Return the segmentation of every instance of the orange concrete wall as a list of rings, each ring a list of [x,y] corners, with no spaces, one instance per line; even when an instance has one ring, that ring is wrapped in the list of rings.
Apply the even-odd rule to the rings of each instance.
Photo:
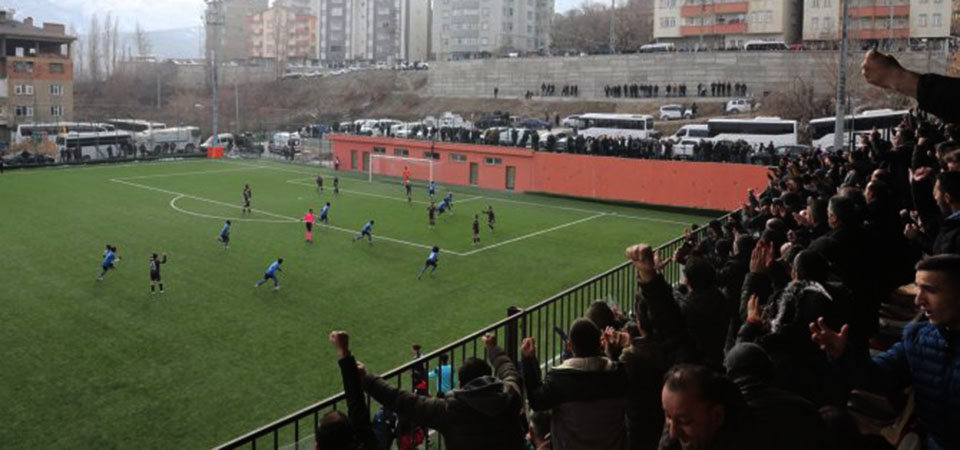
[[[648,160],[537,152],[514,148],[401,139],[331,135],[333,153],[340,159],[340,169],[362,171],[363,152],[372,153],[374,147],[384,148],[387,155],[393,155],[395,149],[408,149],[410,158],[423,158],[431,151],[441,155],[435,166],[435,179],[440,184],[469,185],[470,163],[476,163],[478,170],[477,186],[485,189],[506,190],[506,167],[516,167],[515,192],[529,191],[608,200],[617,200],[662,205],[719,210],[732,210],[742,206],[748,187],[761,191],[767,185],[766,168],[762,166]],[[403,163],[380,163],[378,173],[385,175],[401,176]],[[422,167],[412,167],[413,179],[424,179],[426,173]],[[486,157],[496,157],[502,160],[501,165],[488,165],[483,162]],[[451,153],[467,156],[467,162],[452,162]],[[351,167],[351,151],[357,152],[357,167]]]

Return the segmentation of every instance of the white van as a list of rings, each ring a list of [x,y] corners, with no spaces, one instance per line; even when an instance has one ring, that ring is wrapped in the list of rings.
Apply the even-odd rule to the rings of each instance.
[[[672,120],[689,119],[693,118],[693,110],[680,104],[669,104],[660,107],[660,120]]]
[[[708,125],[702,124],[683,125],[674,135],[666,138],[668,140],[677,143],[683,140],[692,140],[701,141],[709,138],[709,129]]]
[[[741,98],[728,101],[725,108],[725,114],[740,114],[750,112],[754,109],[750,101],[746,99]]]

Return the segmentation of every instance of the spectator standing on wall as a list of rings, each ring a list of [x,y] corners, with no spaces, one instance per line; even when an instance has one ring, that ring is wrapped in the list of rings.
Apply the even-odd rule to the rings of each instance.
[[[498,98],[499,90],[498,86],[497,88],[496,86],[493,91],[494,97],[495,99]]]

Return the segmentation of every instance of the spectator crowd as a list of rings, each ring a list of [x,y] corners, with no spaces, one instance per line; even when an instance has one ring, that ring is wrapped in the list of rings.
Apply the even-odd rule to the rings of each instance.
[[[653,98],[660,97],[661,93],[666,97],[688,97],[688,84],[667,84],[662,88],[656,84],[649,84],[625,83],[627,84],[604,85],[604,95],[608,98]],[[713,82],[708,84],[698,83],[695,92],[690,96],[709,97],[739,97],[746,96],[748,91],[746,83]]]
[[[493,335],[484,336],[486,359],[466,358],[456,370],[456,386],[433,398],[423,390],[410,392],[369,372],[350,354],[348,334],[335,331],[329,338],[337,350],[349,413],[331,412],[316,427],[318,449],[388,449],[395,438],[399,448],[416,448],[435,429],[450,449],[881,449],[894,448],[889,439],[859,430],[863,415],[882,421],[903,414],[905,424],[893,439],[914,432],[927,450],[960,449],[960,195],[960,128],[960,79],[907,71],[893,58],[871,50],[863,62],[863,73],[870,83],[917,98],[919,110],[907,117],[889,142],[876,135],[850,154],[785,157],[769,171],[769,183],[762,192],[748,191],[742,209],[688,234],[670,256],[639,243],[624,252],[635,268],[638,291],[631,311],[620,311],[598,300],[566,332],[567,350],[561,363],[544,372],[536,338],[524,338],[515,361],[504,352]],[[382,405],[398,422],[387,434],[370,419],[364,393]],[[682,281],[672,286],[663,274],[670,263],[681,266]],[[867,392],[880,396],[882,407]],[[414,381],[426,376],[421,368]]]

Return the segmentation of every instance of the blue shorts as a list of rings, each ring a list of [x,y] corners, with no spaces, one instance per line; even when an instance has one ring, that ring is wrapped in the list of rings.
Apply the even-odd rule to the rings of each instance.
[[[320,220],[322,221],[326,221],[327,219],[327,214],[323,214],[320,216]]]
[[[428,259],[425,264],[426,267],[430,267],[431,266],[436,268],[437,266],[437,261]]]
[[[361,234],[361,236],[365,236],[372,237],[372,235],[370,231],[362,231]]]
[[[229,241],[229,235],[220,234],[220,240],[226,243],[227,242]]]
[[[264,276],[264,280],[271,279],[276,281],[276,276],[275,274],[265,273]]]
[[[113,263],[109,263],[107,264],[103,264],[102,267],[104,270],[108,270],[113,269],[115,268]]]

